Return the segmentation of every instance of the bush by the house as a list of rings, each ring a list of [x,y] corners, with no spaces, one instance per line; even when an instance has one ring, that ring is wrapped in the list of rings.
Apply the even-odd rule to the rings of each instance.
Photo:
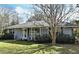
[[[57,43],[70,44],[75,43],[75,37],[74,36],[70,36],[66,34],[63,34],[63,36],[60,32],[58,35],[57,33],[56,43]],[[37,39],[34,41],[41,43],[52,42],[50,35],[40,35],[42,36],[38,35],[37,35],[35,39]]]
[[[14,37],[12,33],[7,33],[3,35],[0,37],[0,39],[14,39]]]
[[[61,35],[63,34],[61,34],[57,35],[57,37],[56,42],[59,43],[65,43],[66,45],[66,43],[70,44],[71,43],[75,43],[75,37],[74,36],[70,36],[66,34]]]
[[[50,35],[49,35],[43,34],[45,35],[40,35],[42,36],[38,35],[34,38],[37,40],[34,41],[41,43],[46,43],[51,42],[51,40]]]

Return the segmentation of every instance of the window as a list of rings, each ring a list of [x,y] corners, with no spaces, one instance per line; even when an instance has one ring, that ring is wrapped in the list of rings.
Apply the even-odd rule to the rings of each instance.
[[[40,29],[39,28],[35,28],[35,30],[38,34],[40,31]]]
[[[43,34],[47,34],[47,30],[49,29],[46,28],[41,28],[41,33]]]

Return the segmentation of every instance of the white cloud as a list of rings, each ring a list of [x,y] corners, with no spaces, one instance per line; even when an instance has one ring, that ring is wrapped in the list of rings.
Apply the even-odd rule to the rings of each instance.
[[[32,9],[25,9],[21,7],[17,6],[19,7],[16,7],[15,11],[20,14],[22,14],[26,13],[26,14],[30,15],[34,12],[33,11]]]
[[[16,7],[15,11],[20,14],[23,13],[24,13],[24,9],[20,7]]]

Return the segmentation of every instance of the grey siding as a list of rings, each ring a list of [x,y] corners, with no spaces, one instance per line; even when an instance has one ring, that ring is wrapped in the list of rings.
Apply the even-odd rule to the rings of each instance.
[[[41,32],[42,36],[44,34],[49,34],[49,32],[48,28],[41,28]]]
[[[22,39],[23,35],[22,30],[18,29],[15,29],[14,32],[14,38],[17,39]]]
[[[73,32],[72,33],[72,28],[63,28],[63,34],[67,34],[71,36],[72,36]]]

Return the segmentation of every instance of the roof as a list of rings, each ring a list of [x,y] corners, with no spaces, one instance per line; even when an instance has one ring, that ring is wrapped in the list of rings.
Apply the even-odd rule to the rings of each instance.
[[[75,28],[79,27],[79,26],[78,26],[74,23],[66,23],[61,26],[60,24],[60,27],[70,27],[71,29],[71,27]]]
[[[58,27],[69,28],[79,28],[79,26],[56,26]]]
[[[49,27],[49,24],[44,21],[33,21],[29,22],[27,21],[26,23],[14,25],[12,26],[6,27],[6,29],[14,29],[17,28],[15,29],[20,28],[28,28],[41,27]],[[79,26],[78,26],[71,24],[67,24],[69,23],[65,24],[61,26],[62,25],[56,26],[59,27],[67,27],[74,28],[79,27]]]
[[[32,22],[28,22],[21,24],[14,25],[12,26],[6,27],[6,29],[10,29],[19,28],[27,28],[40,27],[49,27],[49,24],[43,21],[30,21]]]

